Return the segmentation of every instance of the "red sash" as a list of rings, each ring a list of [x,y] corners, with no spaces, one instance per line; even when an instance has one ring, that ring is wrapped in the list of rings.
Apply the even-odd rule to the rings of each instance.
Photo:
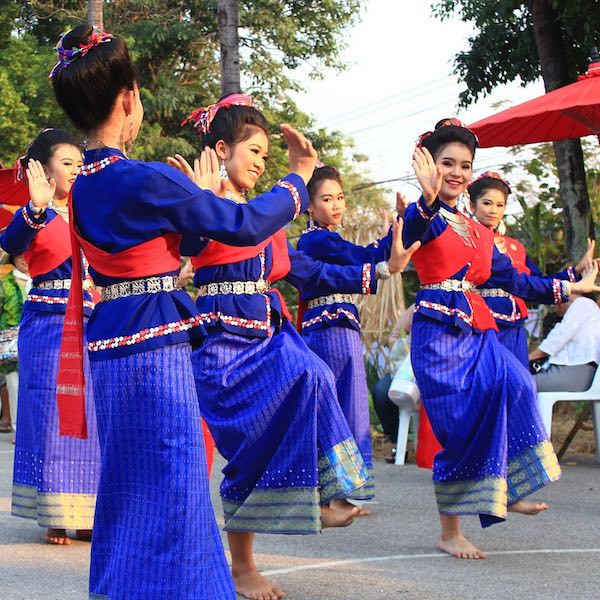
[[[29,247],[24,254],[25,259],[28,264],[30,276],[33,278],[43,275],[55,269],[65,261],[72,256],[69,235],[69,225],[60,216],[56,216],[43,228],[38,231]]]
[[[268,245],[272,243],[272,267],[268,279],[272,283],[284,277],[289,273],[291,266],[288,250],[285,229],[281,229],[271,237],[256,246],[234,247],[214,241],[209,242],[208,246],[203,250],[199,256],[190,258],[195,269],[212,266],[230,264],[257,257]],[[280,300],[283,316],[292,322],[292,317],[280,292],[276,289],[270,290],[277,294]]]
[[[72,282],[65,317],[61,344],[59,370],[57,380],[57,400],[59,416],[60,435],[87,438],[84,396],[85,382],[83,368],[83,315],[82,260],[73,260]],[[113,254],[103,251],[77,235],[75,230],[72,198],[70,193],[69,202],[70,239],[73,257],[80,257],[83,245],[89,263],[98,271],[108,276],[124,278],[139,278],[176,270],[180,265],[178,247],[181,235],[171,233],[158,237],[126,250]]]

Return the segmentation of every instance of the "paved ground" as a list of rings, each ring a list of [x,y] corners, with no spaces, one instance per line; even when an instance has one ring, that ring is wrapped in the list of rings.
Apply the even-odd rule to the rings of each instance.
[[[429,472],[410,466],[399,467],[377,463],[378,503],[372,506],[374,514],[345,530],[330,530],[317,537],[259,536],[257,547],[259,566],[287,590],[287,600],[497,600],[506,598],[591,600],[600,598],[600,468],[590,456],[575,461],[567,459],[562,480],[536,496],[551,503],[551,511],[538,517],[513,517],[505,524],[483,531],[475,519],[468,519],[465,526],[468,535],[491,554],[485,561],[460,561],[434,551],[437,529],[436,514]],[[9,436],[0,435],[0,598],[15,600],[66,600],[87,598],[88,544],[76,542],[70,547],[52,547],[41,543],[42,532],[33,522],[10,517],[10,485],[13,451]],[[218,489],[218,475],[213,482],[213,493]],[[217,474],[222,462],[217,460]]]

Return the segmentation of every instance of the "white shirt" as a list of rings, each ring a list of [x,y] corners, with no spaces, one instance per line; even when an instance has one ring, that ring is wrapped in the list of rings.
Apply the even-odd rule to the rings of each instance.
[[[578,297],[571,304],[565,313],[562,321],[555,325],[548,335],[539,346],[539,350],[549,355],[549,364],[564,365],[580,365],[592,362],[600,364],[600,308],[597,303],[587,297]]]

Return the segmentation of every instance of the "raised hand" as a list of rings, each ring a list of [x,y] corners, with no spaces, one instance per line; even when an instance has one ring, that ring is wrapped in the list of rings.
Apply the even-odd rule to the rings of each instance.
[[[386,237],[389,231],[390,223],[389,213],[386,209],[382,208],[378,210],[381,220],[381,233],[380,237],[382,238]]]
[[[587,249],[580,261],[576,266],[577,273],[581,274],[586,271],[592,266],[594,253],[595,249],[595,241],[588,238],[587,241]]]
[[[56,181],[52,178],[48,180],[44,171],[43,165],[37,160],[31,159],[26,170],[31,204],[37,209],[44,211],[54,197],[56,189]]]
[[[600,292],[600,286],[596,285],[596,279],[598,275],[599,269],[598,263],[592,259],[591,265],[587,270],[582,273],[582,278],[580,281],[570,284],[571,293],[572,292],[583,294],[593,292]]]
[[[390,257],[387,262],[390,273],[393,274],[403,270],[409,262],[413,254],[421,245],[421,241],[416,241],[407,249],[404,248],[402,240],[403,223],[403,219],[401,218],[397,220],[394,219],[392,223],[392,241]]]
[[[167,157],[167,162],[187,176],[200,188],[210,190],[217,195],[221,196],[225,196],[226,192],[226,181],[221,178],[219,160],[215,150],[206,146],[201,153],[200,158],[195,158],[193,169],[186,159],[177,153],[174,157]]]
[[[408,206],[409,202],[407,198],[400,192],[396,192],[396,212],[400,217],[404,218],[405,211]]]
[[[288,146],[288,152],[290,168],[291,172],[298,174],[304,181],[306,185],[310,179],[314,171],[317,159],[317,153],[312,144],[303,134],[288,124],[283,124],[279,127]]]
[[[416,147],[414,151],[412,165],[419,183],[423,192],[423,196],[425,201],[428,206],[432,205],[438,196],[442,183],[442,175],[433,158],[429,151],[425,148]]]

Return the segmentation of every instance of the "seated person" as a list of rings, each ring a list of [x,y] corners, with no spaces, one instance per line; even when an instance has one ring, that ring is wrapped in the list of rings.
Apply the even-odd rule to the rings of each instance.
[[[536,350],[529,353],[529,360],[548,359],[548,367],[535,374],[538,392],[563,391],[575,392],[589,390],[600,359],[600,309],[595,296],[590,294],[583,295],[572,293],[568,302],[556,306],[555,310],[563,318],[552,329]]]
[[[406,344],[405,352],[397,352],[391,373],[386,373],[374,386],[371,391],[373,401],[374,409],[381,423],[384,433],[391,442],[396,443],[398,433],[399,417],[399,411],[398,406],[391,401],[388,396],[389,389],[395,372],[395,368],[399,366],[409,350],[408,344]],[[401,337],[410,333],[411,324],[414,311],[414,305],[412,305],[402,313],[389,338],[390,346],[394,347],[396,343],[400,344]],[[393,463],[395,459],[395,447],[385,458],[386,462]]]

